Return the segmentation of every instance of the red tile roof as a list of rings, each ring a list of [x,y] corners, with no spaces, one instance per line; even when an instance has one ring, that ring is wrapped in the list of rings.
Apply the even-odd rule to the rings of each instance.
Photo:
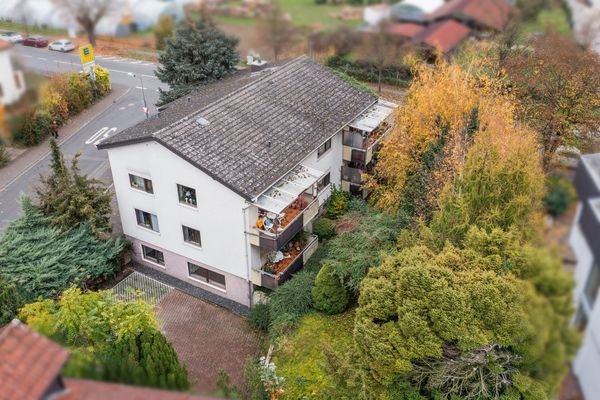
[[[447,20],[434,23],[419,33],[414,39],[415,42],[424,44],[435,48],[439,48],[442,52],[446,53],[452,50],[470,34],[471,30],[467,27],[453,20]]]
[[[429,20],[437,20],[451,18],[455,18],[461,20],[471,20],[480,25],[499,31],[504,29],[512,11],[512,7],[507,0],[451,0],[429,15]]]
[[[211,400],[211,398],[202,396],[197,396],[186,393],[171,392],[162,390],[145,388],[120,384],[101,382],[89,380],[65,378],[63,379],[66,389],[60,396],[55,397],[56,400],[154,400]]]
[[[0,399],[40,399],[51,384],[58,377],[62,367],[69,357],[69,353],[64,348],[30,329],[16,319],[0,329]]]
[[[425,28],[423,25],[414,23],[397,23],[389,26],[388,31],[389,34],[410,38],[412,38],[420,32]]]

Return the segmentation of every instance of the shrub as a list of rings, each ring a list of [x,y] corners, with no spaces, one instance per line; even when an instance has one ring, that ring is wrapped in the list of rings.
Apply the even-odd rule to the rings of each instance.
[[[103,96],[110,92],[111,88],[110,77],[110,72],[106,69],[98,65],[95,65],[94,70],[96,81],[95,80],[96,87],[100,96]]]
[[[267,332],[270,326],[271,322],[270,308],[269,304],[257,304],[252,308],[248,317],[248,321],[250,325],[254,328],[262,331]]]
[[[331,195],[327,204],[327,217],[335,219],[337,218],[344,213],[345,213],[348,207],[349,198],[349,194],[339,189],[334,186],[332,190]]]
[[[216,384],[215,397],[222,398],[231,400],[236,399],[241,399],[241,394],[239,388],[232,383],[229,375],[224,369],[220,369],[218,374],[218,378]]]
[[[63,95],[66,99],[68,104],[70,115],[76,115],[88,107],[93,102],[93,93],[88,75],[78,74],[73,74],[68,76],[67,80],[66,91]]]
[[[335,223],[333,220],[326,218],[322,217],[317,219],[314,223],[313,228],[313,233],[319,237],[319,239],[326,240],[332,238],[336,232],[335,227]]]
[[[312,302],[311,291],[314,284],[316,273],[308,270],[303,270],[295,274],[293,278],[276,289],[270,296],[270,303],[271,318],[276,331],[280,330],[284,330],[295,322],[298,318],[311,310]]]
[[[372,61],[363,60],[353,61],[341,56],[333,56],[326,61],[326,65],[331,68],[342,72],[360,81],[367,82],[379,82],[379,71],[382,69]],[[408,82],[412,79],[412,73],[409,66],[400,64],[386,66],[381,72],[381,82],[393,85],[402,86],[406,86]]]
[[[94,379],[100,379],[105,381],[175,390],[186,390],[190,387],[185,366],[180,363],[174,349],[158,329],[147,328],[138,334],[130,334],[110,345],[98,355],[96,368],[86,377]]]
[[[125,246],[125,241],[119,240],[98,240],[86,223],[64,232],[51,226],[49,219],[31,205],[30,199],[24,198],[22,216],[10,223],[6,229],[0,236],[0,273],[14,283],[25,300],[30,301],[38,297],[52,297],[72,285],[81,285],[88,282],[113,276],[118,258]]]
[[[0,143],[0,168],[5,167],[3,166],[7,165],[10,160],[10,156],[4,144],[2,143]]]
[[[15,285],[0,275],[0,327],[4,325],[12,320],[23,303],[22,298]]]
[[[349,300],[349,296],[347,291],[339,277],[334,274],[331,266],[325,263],[316,277],[315,284],[311,292],[313,304],[314,308],[328,314],[337,314],[343,312],[348,305]]]
[[[52,120],[57,122],[57,124],[61,125],[69,118],[69,110],[67,102],[55,86],[51,83],[42,87],[40,95],[40,102],[37,109],[43,110],[50,118]]]
[[[260,376],[260,361],[257,359],[252,357],[248,357],[245,362],[244,369],[244,394],[243,398],[249,400],[268,400],[268,396],[265,390],[264,385]]]
[[[39,144],[43,140],[50,135],[52,120],[50,115],[44,110],[38,107],[34,112],[29,115],[19,136],[19,141],[26,145],[31,146]]]
[[[571,183],[565,179],[557,176],[552,176],[547,179],[546,187],[547,185],[547,191],[544,197],[543,201],[547,212],[554,217],[562,215],[571,204],[572,204],[576,197],[575,191]]]

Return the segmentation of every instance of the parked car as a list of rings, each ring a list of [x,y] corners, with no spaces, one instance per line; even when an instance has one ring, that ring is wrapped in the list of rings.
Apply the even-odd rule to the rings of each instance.
[[[41,36],[33,35],[35,36],[30,36],[26,38],[21,43],[25,46],[29,46],[38,48],[39,47],[46,47],[49,43],[48,39],[42,36]]]
[[[13,44],[20,43],[23,39],[23,38],[19,33],[10,31],[8,32],[0,32],[0,39],[8,41]]]
[[[65,52],[74,51],[75,47],[72,42],[67,39],[58,39],[60,40],[53,41],[48,47],[49,50]]]

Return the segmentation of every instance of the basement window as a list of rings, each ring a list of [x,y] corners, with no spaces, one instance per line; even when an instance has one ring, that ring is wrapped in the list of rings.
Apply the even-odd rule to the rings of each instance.
[[[163,252],[160,251],[150,247],[143,245],[142,244],[142,248],[143,258],[146,260],[164,267],[165,264]]]
[[[190,277],[194,279],[217,287],[225,290],[225,276],[216,272],[210,270],[192,263],[188,262],[188,272]]]

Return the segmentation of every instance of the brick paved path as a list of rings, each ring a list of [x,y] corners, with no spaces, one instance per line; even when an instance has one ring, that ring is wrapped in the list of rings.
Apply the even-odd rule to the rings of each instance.
[[[246,357],[258,355],[259,348],[258,337],[243,318],[225,309],[186,294],[178,290],[174,290],[157,305],[158,317],[162,324],[162,330],[168,340],[174,347],[181,361],[186,365],[190,379],[198,393],[209,394],[214,391],[219,370],[224,369],[229,375],[233,383],[239,387],[243,384],[243,368]]]

